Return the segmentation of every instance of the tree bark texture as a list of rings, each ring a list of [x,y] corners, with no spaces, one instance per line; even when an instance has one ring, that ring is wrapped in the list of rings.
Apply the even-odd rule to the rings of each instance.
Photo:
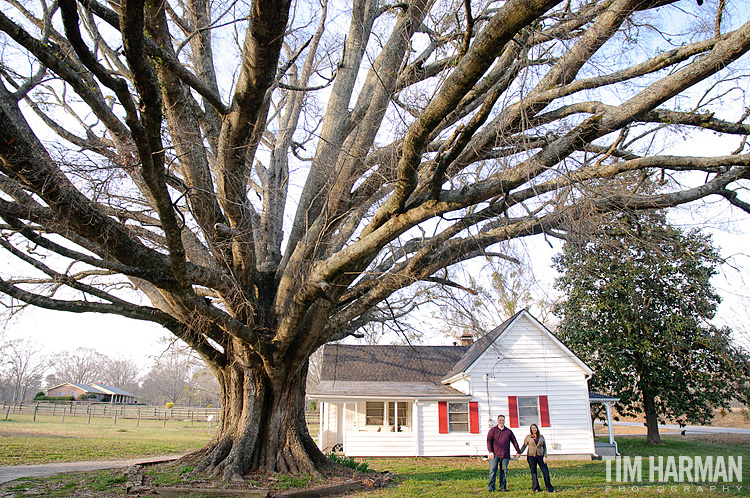
[[[20,263],[0,279],[0,294],[11,309],[30,305],[58,311],[115,314],[162,325],[198,353],[220,381],[223,412],[216,439],[202,452],[198,468],[234,480],[251,469],[314,473],[326,462],[306,432],[302,410],[308,358],[322,345],[351,335],[368,322],[401,319],[394,303],[434,285],[469,288],[450,277],[449,268],[479,258],[513,260],[511,240],[535,235],[564,239],[572,226],[593,226],[606,213],[666,208],[717,196],[750,213],[745,196],[750,178],[750,156],[745,149],[750,126],[742,97],[729,106],[720,79],[729,77],[734,88],[742,85],[750,42],[750,21],[740,16],[718,18],[714,32],[660,38],[634,35],[645,14],[669,27],[684,15],[671,1],[558,2],[554,0],[450,2],[427,0],[389,4],[375,0],[253,1],[240,5],[202,0],[149,2],[7,0],[0,15],[4,54],[0,75],[0,247]],[[691,133],[702,137],[720,135],[732,148],[708,147],[697,155],[673,155],[654,151]]]
[[[319,469],[326,465],[327,460],[309,434],[304,413],[305,386],[307,373],[307,364],[300,368],[282,368],[270,375],[265,369],[243,354],[237,354],[242,360],[215,373],[221,388],[221,415],[216,434],[211,442],[198,453],[187,457],[198,464],[195,472],[207,472],[229,481],[240,480],[248,469],[270,472],[317,474]]]
[[[646,443],[648,444],[659,445],[663,444],[660,437],[658,422],[658,414],[657,412],[654,393],[647,389],[643,389],[643,408],[646,421],[647,432]]]

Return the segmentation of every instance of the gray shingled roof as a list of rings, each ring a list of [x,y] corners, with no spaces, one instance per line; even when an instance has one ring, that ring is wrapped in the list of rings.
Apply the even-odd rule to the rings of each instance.
[[[102,384],[94,384],[90,385],[68,382],[66,382],[47,389],[50,391],[54,390],[64,385],[70,385],[80,389],[85,392],[104,395],[109,394],[121,395],[135,397],[133,394],[115,387]]]
[[[466,397],[466,394],[443,384],[432,382],[402,382],[396,381],[384,382],[362,381],[335,381],[327,380],[319,383],[313,391],[308,394],[312,397],[350,397],[355,396],[375,398],[379,397],[398,398],[413,398],[436,397],[446,398],[453,397]]]
[[[70,385],[82,390],[83,391],[88,393],[103,394],[107,394],[103,391],[93,386],[82,384],[69,382],[65,382],[54,386],[48,389],[48,391],[54,390],[62,386],[66,385]]]
[[[106,393],[108,394],[120,395],[124,396],[135,397],[135,395],[126,391],[116,387],[97,383],[93,385],[110,392]]]
[[[601,394],[592,392],[589,392],[589,396],[590,402],[616,401],[619,401],[620,398],[615,397]]]
[[[424,382],[440,384],[440,380],[467,351],[469,346],[404,346],[382,345],[353,345],[329,344],[324,347],[321,372],[321,381],[387,382]]]

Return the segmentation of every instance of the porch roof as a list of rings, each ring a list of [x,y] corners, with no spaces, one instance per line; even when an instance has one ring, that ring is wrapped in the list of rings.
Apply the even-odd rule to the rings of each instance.
[[[366,381],[335,381],[325,380],[320,382],[316,388],[307,395],[311,398],[316,399],[365,399],[392,399],[396,398],[405,399],[430,398],[435,397],[443,399],[448,398],[469,398],[470,396],[455,389],[439,383],[429,382],[406,382],[392,381],[388,382]]]
[[[599,403],[616,402],[621,398],[601,394],[592,392],[589,392],[589,400],[591,404],[595,403]]]

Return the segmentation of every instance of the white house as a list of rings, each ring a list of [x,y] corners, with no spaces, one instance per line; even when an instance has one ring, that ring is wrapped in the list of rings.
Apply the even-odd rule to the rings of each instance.
[[[308,397],[319,401],[321,425],[318,443],[322,451],[342,450],[346,456],[469,456],[486,454],[486,433],[501,413],[521,444],[530,424],[536,423],[545,437],[551,457],[588,458],[595,454],[588,386],[587,382],[593,372],[538,321],[526,311],[521,311],[475,342],[462,340],[462,345],[446,346],[402,346],[326,345],[323,352],[321,382]]]

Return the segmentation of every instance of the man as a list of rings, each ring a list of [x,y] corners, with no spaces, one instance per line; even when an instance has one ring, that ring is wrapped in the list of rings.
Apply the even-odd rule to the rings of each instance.
[[[512,441],[517,453],[521,453],[516,439],[512,431],[504,425],[505,421],[505,415],[498,415],[497,420],[497,426],[492,427],[489,431],[487,437],[487,446],[489,453],[488,457],[490,464],[488,491],[495,491],[496,479],[497,473],[499,468],[499,477],[500,491],[504,492],[507,491],[507,469],[510,458],[510,444]]]

